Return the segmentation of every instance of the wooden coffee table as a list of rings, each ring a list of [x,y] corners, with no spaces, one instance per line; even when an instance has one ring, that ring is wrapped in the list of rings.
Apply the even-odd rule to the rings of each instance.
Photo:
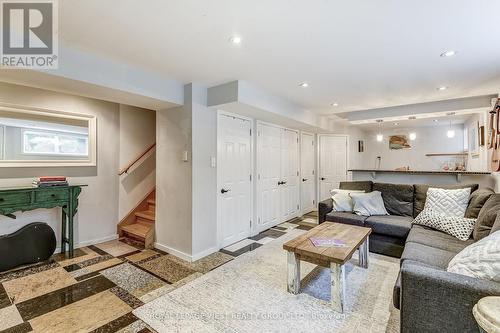
[[[371,232],[371,228],[361,227],[337,223],[325,222],[298,237],[285,243],[283,247],[287,252],[287,272],[288,278],[287,291],[293,294],[298,294],[300,287],[300,260],[305,261],[325,267],[330,268],[331,276],[331,299],[332,307],[338,312],[343,313],[343,309],[345,302],[345,276],[344,265],[352,256],[356,249],[359,249],[359,265],[364,268],[368,268],[368,237]],[[315,247],[309,237],[341,239],[346,243],[346,247]]]

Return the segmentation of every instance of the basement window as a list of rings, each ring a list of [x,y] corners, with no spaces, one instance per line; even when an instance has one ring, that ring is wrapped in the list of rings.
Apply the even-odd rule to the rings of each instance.
[[[48,155],[71,156],[88,156],[88,136],[83,134],[62,132],[31,130],[24,129],[23,132],[23,141],[22,145],[24,154]]]

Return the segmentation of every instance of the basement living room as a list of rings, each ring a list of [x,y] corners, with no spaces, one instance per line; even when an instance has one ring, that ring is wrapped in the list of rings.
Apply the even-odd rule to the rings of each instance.
[[[356,332],[415,333],[500,332],[500,50],[498,46],[500,2],[455,0],[421,1],[306,1],[86,0],[0,0],[0,248],[0,332]]]

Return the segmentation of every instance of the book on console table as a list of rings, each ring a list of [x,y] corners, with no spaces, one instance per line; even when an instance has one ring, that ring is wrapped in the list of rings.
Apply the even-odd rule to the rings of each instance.
[[[312,242],[313,246],[320,247],[343,247],[347,246],[345,241],[341,239],[329,238],[322,238],[312,237],[308,239]]]
[[[45,177],[39,177],[38,180],[34,180],[32,184],[34,188],[35,187],[44,188],[57,187],[64,186],[68,186],[68,183],[66,177],[60,176],[49,176]]]

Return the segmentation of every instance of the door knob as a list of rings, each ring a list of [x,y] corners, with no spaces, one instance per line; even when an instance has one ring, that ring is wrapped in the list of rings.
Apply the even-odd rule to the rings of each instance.
[[[282,181],[278,181],[278,185],[283,185],[283,182]]]
[[[286,181],[282,181],[282,185],[285,185],[287,182]]]
[[[303,183],[304,182],[308,180],[305,178],[302,179]]]
[[[223,188],[222,190],[221,188],[221,193],[223,194],[230,191],[229,189],[227,190]]]
[[[326,178],[325,177],[321,177],[320,180],[326,180]]]

